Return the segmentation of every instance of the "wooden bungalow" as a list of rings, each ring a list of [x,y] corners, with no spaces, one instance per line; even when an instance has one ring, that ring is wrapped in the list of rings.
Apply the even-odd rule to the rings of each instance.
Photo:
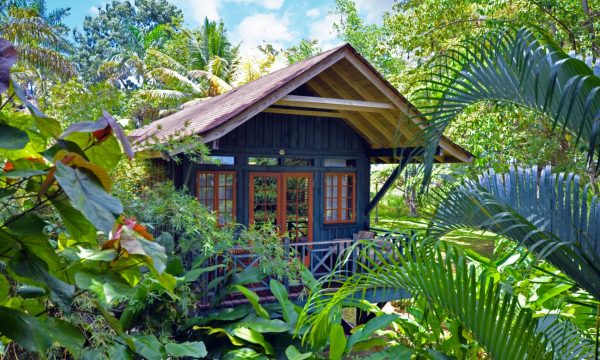
[[[216,164],[195,164],[181,154],[183,149],[162,156],[167,159],[181,155],[181,162],[167,161],[169,176],[177,186],[185,185],[198,200],[217,214],[220,223],[235,222],[246,225],[270,222],[277,225],[291,244],[322,244],[300,251],[315,274],[326,273],[328,267],[323,259],[326,253],[315,255],[318,249],[331,249],[351,240],[355,234],[370,229],[369,214],[397,177],[406,163],[406,154],[421,146],[415,136],[416,131],[425,121],[414,106],[387,81],[350,45],[345,44],[275,72],[216,97],[195,104],[134,131],[130,135],[134,143],[141,144],[148,140],[156,141],[198,134],[209,147]],[[400,164],[375,197],[370,197],[370,165],[380,163]],[[441,139],[436,161],[453,163],[470,162],[472,155],[446,138]]]

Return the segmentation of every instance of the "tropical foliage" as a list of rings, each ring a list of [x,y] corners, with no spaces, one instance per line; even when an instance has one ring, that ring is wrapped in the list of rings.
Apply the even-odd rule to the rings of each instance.
[[[589,66],[580,60],[570,57],[558,48],[540,41],[529,30],[515,30],[510,29],[494,31],[480,38],[466,42],[463,48],[449,51],[435,60],[431,66],[431,78],[426,80],[424,88],[417,92],[417,100],[424,104],[420,107],[431,120],[425,136],[429,144],[435,144],[448,125],[472,105],[488,101],[502,102],[520,106],[540,114],[552,130],[568,131],[577,145],[581,140],[588,149],[587,163],[592,164],[595,156],[600,157],[600,150],[598,140],[600,135],[596,120],[600,102],[595,89],[600,81]],[[426,154],[426,175],[430,174],[434,148],[430,145]]]
[[[218,95],[282,67],[318,54],[324,46],[308,38],[285,50],[264,43],[255,56],[242,56],[223,23],[206,20],[194,29],[184,23],[182,10],[167,0],[110,1],[105,3],[69,37],[68,8],[51,9],[44,0],[11,0],[0,3],[0,36],[0,59],[0,321],[0,355],[10,358],[196,358],[235,359],[448,358],[598,358],[599,243],[598,162],[600,158],[598,81],[587,63],[567,55],[569,51],[599,57],[597,0],[515,1],[427,0],[395,2],[378,23],[361,17],[361,2],[337,0],[331,16],[338,39],[349,42],[402,92],[410,95],[430,121],[422,136],[430,146],[424,169],[412,164],[396,183],[396,196],[388,198],[379,215],[394,218],[407,214],[414,221],[401,223],[404,234],[359,244],[339,256],[341,266],[355,266],[360,271],[344,280],[342,270],[317,282],[281,243],[275,228],[246,229],[238,225],[218,227],[215,216],[184,189],[176,189],[145,159],[133,158],[123,127],[136,128],[195,101]],[[463,167],[431,167],[432,154],[443,132],[476,155],[474,163]],[[399,299],[390,312],[362,300],[374,290]],[[191,136],[183,155],[191,161],[204,160],[209,150]],[[350,308],[374,317],[351,330]],[[240,257],[251,253],[259,262],[238,272]],[[371,180],[375,189],[391,170],[379,167]],[[300,287],[300,302],[290,302],[288,291]],[[153,148],[164,152],[183,145],[168,143]],[[244,304],[231,309],[219,308],[225,300]],[[266,293],[273,296],[273,304],[262,304],[257,300]],[[430,192],[418,194],[423,183]]]

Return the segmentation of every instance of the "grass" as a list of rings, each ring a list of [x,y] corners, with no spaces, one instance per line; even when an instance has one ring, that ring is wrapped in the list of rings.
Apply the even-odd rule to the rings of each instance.
[[[495,234],[478,231],[456,230],[442,237],[443,240],[460,247],[467,248],[475,251],[481,255],[489,258],[493,257],[496,236]],[[385,218],[380,216],[377,224],[372,217],[371,222],[373,228],[398,232],[403,233],[407,233],[411,231],[417,231],[415,232],[425,231],[427,227],[427,220],[423,218],[406,216],[395,218]]]

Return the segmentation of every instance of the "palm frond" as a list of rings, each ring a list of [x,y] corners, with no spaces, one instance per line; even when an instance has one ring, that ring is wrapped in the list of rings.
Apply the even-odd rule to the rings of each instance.
[[[494,359],[541,359],[552,358],[552,353],[555,349],[549,344],[543,333],[536,331],[537,321],[533,318],[530,310],[521,308],[516,296],[505,292],[485,272],[478,275],[473,264],[468,264],[464,256],[455,249],[449,248],[411,245],[403,252],[395,250],[390,252],[387,246],[385,251],[374,248],[370,243],[361,253],[363,258],[372,260],[360,263],[360,272],[348,279],[338,291],[332,294],[325,290],[311,295],[298,323],[298,328],[305,326],[309,327],[303,340],[321,346],[327,338],[331,324],[340,320],[336,317],[342,305],[349,306],[361,306],[359,301],[369,289],[380,289],[391,293],[404,288],[416,296],[423,296],[431,303],[440,308],[463,324]]]
[[[479,178],[479,182],[469,181],[447,193],[440,194],[440,203],[433,216],[429,231],[432,236],[439,237],[458,228],[472,228],[490,231],[504,236],[524,245],[532,252],[545,259],[562,271],[596,298],[600,300],[600,202],[590,191],[587,185],[582,190],[579,177],[572,174],[552,174],[550,167],[544,168],[538,176],[538,168],[534,167],[529,169],[512,169],[507,174],[497,174],[490,170]]]
[[[536,333],[543,333],[554,353],[556,358],[561,359],[592,359],[595,355],[595,342],[591,339],[583,335],[578,327],[569,321],[564,321],[555,315],[548,315],[539,319],[536,329]]]
[[[59,53],[53,50],[38,47],[20,46],[18,50],[19,59],[43,71],[57,76],[63,79],[68,79],[77,75],[77,72],[72,62]]]
[[[449,51],[437,57],[432,63],[430,73],[431,77],[424,82],[424,86],[415,93],[416,101],[423,104],[420,108],[430,120],[429,125],[424,131],[427,144],[425,173],[427,181],[431,173],[433,159],[438,142],[446,127],[468,107],[479,102],[492,101],[508,103],[524,107],[542,114],[551,123],[553,128],[572,133],[576,143],[582,142],[588,147],[588,162],[593,163],[596,151],[600,159],[600,96],[600,80],[585,63],[548,44],[541,43],[531,31],[524,29],[506,29],[492,32],[480,38],[468,41],[456,50]]]
[[[174,90],[156,89],[148,89],[144,90],[140,90],[139,95],[160,100],[164,99],[169,100],[178,100],[190,98],[190,94],[183,92]]]
[[[200,70],[193,70],[188,72],[188,76],[193,79],[206,79],[209,83],[211,88],[209,92],[211,96],[222,94],[234,88],[224,80],[212,73],[208,71]]]
[[[10,9],[8,18],[0,26],[0,33],[3,37],[12,42],[18,47],[25,45],[34,45],[38,47],[44,47],[64,51],[70,49],[69,43],[63,38],[61,33],[57,31],[57,28],[51,25],[44,19],[38,16],[37,11],[26,8],[15,8]]]
[[[199,94],[203,93],[203,89],[200,84],[195,82],[183,75],[171,69],[167,68],[157,68],[148,72],[146,76],[152,80],[157,81],[167,86],[172,89],[184,89],[190,92],[194,93]]]
[[[146,55],[145,62],[150,62],[154,61],[162,67],[167,68],[180,73],[183,74],[187,73],[188,69],[182,64],[170,56],[154,48],[147,49]]]

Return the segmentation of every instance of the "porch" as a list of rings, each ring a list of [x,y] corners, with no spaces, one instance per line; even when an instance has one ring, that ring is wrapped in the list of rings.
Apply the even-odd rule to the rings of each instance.
[[[370,264],[376,263],[377,256],[375,251],[364,252],[364,241],[376,241],[375,248],[381,251],[384,255],[397,252],[402,252],[410,236],[405,234],[377,230],[377,236],[372,239],[346,238],[315,242],[293,242],[288,238],[284,238],[284,249],[290,263],[295,260],[304,265],[317,281],[327,278],[326,288],[331,291],[335,291],[343,282],[345,278],[363,270],[358,263]],[[251,248],[235,247],[225,253],[209,258],[202,267],[210,268],[222,263],[226,265],[204,273],[197,281],[197,287],[207,289],[219,278],[224,278],[227,273],[240,274],[246,271],[256,270],[260,265],[261,257],[253,252]],[[259,278],[254,278],[252,282],[244,285],[259,295],[260,303],[267,304],[277,301],[270,290],[270,280],[275,279],[281,282],[285,287],[290,299],[299,305],[304,303],[306,294],[305,288],[299,279],[292,279],[288,277],[278,278],[272,275]],[[218,290],[210,290],[204,294],[198,304],[201,311],[216,307],[225,308],[232,308],[250,303],[243,294],[235,292],[217,300]],[[375,303],[382,303],[394,300],[409,298],[410,294],[405,291],[392,292],[381,289],[371,289],[365,296],[365,300]]]

